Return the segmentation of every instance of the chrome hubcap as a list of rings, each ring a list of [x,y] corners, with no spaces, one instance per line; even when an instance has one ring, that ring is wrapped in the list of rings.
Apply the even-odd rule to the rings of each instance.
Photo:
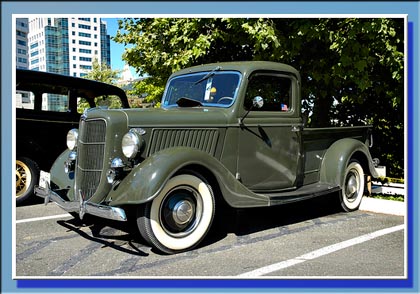
[[[187,186],[179,186],[168,193],[162,203],[160,209],[160,221],[166,233],[174,237],[183,237],[193,232],[199,223],[203,212],[203,206],[201,198],[196,190]]]
[[[191,201],[186,200],[182,200],[178,202],[177,202],[173,208],[172,213],[173,218],[176,223],[180,225],[183,225],[187,223],[192,219],[195,212],[194,209],[193,204],[189,202]]]
[[[349,195],[354,194],[357,190],[357,182],[355,177],[353,176],[352,175],[348,181],[347,186],[347,194]]]
[[[359,185],[358,180],[355,174],[351,173],[350,173],[347,178],[346,189],[346,198],[350,201],[352,201],[357,197]]]

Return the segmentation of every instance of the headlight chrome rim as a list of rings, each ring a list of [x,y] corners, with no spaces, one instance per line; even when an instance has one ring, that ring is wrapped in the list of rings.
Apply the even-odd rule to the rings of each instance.
[[[132,129],[122,137],[122,151],[124,155],[125,156],[130,159],[131,159],[135,158],[138,153],[141,149],[142,145],[142,141],[141,134],[137,133],[135,129]]]
[[[78,134],[78,129],[72,129],[67,133],[66,142],[67,146],[70,151],[72,151],[76,149],[77,148]]]

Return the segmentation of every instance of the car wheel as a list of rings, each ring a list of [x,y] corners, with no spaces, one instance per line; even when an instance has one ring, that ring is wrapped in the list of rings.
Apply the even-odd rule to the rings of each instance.
[[[364,172],[362,167],[358,161],[352,160],[348,165],[345,172],[344,177],[344,181],[342,189],[340,195],[340,202],[343,209],[348,212],[357,210],[361,203],[363,196],[365,184],[364,176]]]
[[[30,197],[31,197],[34,191],[34,186],[38,183],[39,175],[39,170],[38,166],[35,162],[30,159],[25,157],[21,157],[16,160],[16,204],[21,204]]]
[[[162,252],[169,254],[177,253],[191,249],[198,245],[208,232],[213,220],[215,212],[215,199],[210,185],[198,175],[186,174],[181,174],[170,179],[157,197],[139,208],[137,222],[142,237],[155,248]]]

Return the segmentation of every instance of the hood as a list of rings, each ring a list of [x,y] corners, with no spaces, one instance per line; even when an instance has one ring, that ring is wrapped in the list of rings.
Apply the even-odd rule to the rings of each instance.
[[[227,108],[205,107],[197,107],[193,108],[170,108],[166,109],[160,108],[134,109],[127,109],[119,110],[125,113],[128,121],[128,126],[133,127],[208,127],[225,126],[228,122],[228,114],[232,111]]]

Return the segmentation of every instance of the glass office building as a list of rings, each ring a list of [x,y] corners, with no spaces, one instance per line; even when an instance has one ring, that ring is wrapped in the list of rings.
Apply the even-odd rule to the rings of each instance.
[[[107,33],[107,23],[96,17],[88,18],[66,18],[38,17],[36,18],[28,18],[28,33],[27,37],[28,53],[28,68],[32,70],[37,70],[78,77],[82,77],[92,70],[92,65],[95,58],[101,64],[106,63],[109,67],[111,63],[110,52],[110,37]],[[62,98],[52,99],[49,97],[48,109],[53,110],[62,108],[65,103]]]
[[[107,24],[99,18],[94,17],[92,18],[29,18],[29,32],[28,36],[29,48],[29,69],[38,70],[80,77],[84,75],[92,68],[92,64],[95,59],[100,63],[104,63],[110,66],[110,37],[107,33]]]
[[[24,69],[28,69],[28,19],[24,18],[17,18],[16,21],[16,68]]]

